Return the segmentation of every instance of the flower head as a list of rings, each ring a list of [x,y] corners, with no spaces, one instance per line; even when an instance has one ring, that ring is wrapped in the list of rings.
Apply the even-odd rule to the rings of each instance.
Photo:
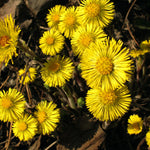
[[[132,56],[130,57],[136,58],[140,56],[142,56],[149,52],[150,52],[149,50],[145,49],[141,50],[131,50],[130,55]]]
[[[0,91],[0,111],[1,117],[0,115],[0,120],[5,121],[3,122],[9,121],[9,122],[17,120],[21,115],[24,111],[25,107],[25,100],[23,95],[15,89],[8,88],[10,89],[6,92],[4,91]]]
[[[143,49],[150,51],[150,40],[144,40],[146,41],[142,41],[140,45],[140,48]]]
[[[58,55],[56,56],[49,59],[51,60],[49,60],[45,63],[43,68],[41,70],[41,76],[46,85],[50,86],[51,87],[62,86],[66,83],[66,79],[68,81],[71,77],[74,69],[73,64],[69,58],[66,58],[62,57],[62,58]]]
[[[91,89],[87,92],[86,101],[86,105],[88,109],[93,115],[93,116],[101,121],[108,121],[108,120],[112,121],[118,118],[123,116],[128,110],[131,102],[131,98],[128,90],[126,86],[122,87],[114,90],[112,89],[104,90],[100,88]]]
[[[58,25],[60,21],[60,16],[65,12],[66,8],[65,6],[60,5],[56,5],[56,6],[50,9],[48,15],[47,13],[47,18],[46,16],[47,20],[48,26],[57,30],[58,29]]]
[[[125,48],[122,49],[123,42],[119,40],[117,43],[114,39],[111,40],[107,39],[109,40],[105,40],[105,42],[98,41],[98,43],[97,44],[93,44],[87,49],[85,53],[83,53],[81,60],[81,68],[82,72],[81,73],[82,77],[86,80],[88,85],[93,88],[96,87],[102,87],[102,89],[115,88],[119,86],[124,84],[129,78],[131,74],[132,70],[132,61],[130,58],[129,54],[129,50]]]
[[[39,46],[44,54],[54,56],[52,55],[56,55],[56,53],[58,53],[63,49],[64,39],[63,35],[61,35],[61,33],[59,31],[52,29],[49,31],[45,31],[43,35],[40,39],[39,41],[40,45]]]
[[[113,2],[110,2],[110,0],[82,0],[80,5],[78,9],[78,15],[80,15],[81,20],[80,20],[82,24],[84,24],[91,23],[101,27],[104,27],[110,23],[114,17],[114,6]]]
[[[72,46],[76,48],[73,49],[73,51],[75,55],[80,55],[78,56],[82,55],[83,52],[86,51],[86,47],[87,48],[92,44],[90,43],[94,43],[98,41],[96,40],[102,40],[106,38],[106,35],[100,27],[90,24],[88,24],[84,26],[80,26],[73,35],[71,42]]]
[[[143,126],[143,122],[142,118],[137,115],[138,114],[133,114],[132,116],[131,114],[128,120],[128,124],[127,131],[129,134],[139,134],[142,130]]]
[[[6,17],[8,18],[3,19],[5,20],[0,19],[0,47],[0,63],[5,62],[6,67],[10,59],[12,60],[12,56],[14,55],[17,56],[16,49],[17,44],[18,36],[20,32],[20,28],[18,27],[19,26],[15,27],[15,22],[12,17],[11,15]]]
[[[39,133],[40,133],[44,134],[42,135],[49,134],[54,131],[57,126],[58,122],[59,124],[60,116],[60,112],[58,108],[56,108],[56,104],[52,103],[54,102],[41,101],[36,107],[37,111],[36,110],[35,115],[39,123]]]
[[[27,140],[32,139],[37,132],[37,126],[38,122],[37,121],[32,115],[24,114],[18,119],[18,120],[14,122],[12,128],[14,135],[20,139],[20,141],[29,141]]]
[[[30,67],[26,72],[27,67],[26,69],[26,65],[24,69],[20,69],[19,72],[19,76],[21,76],[20,83],[22,83],[22,81],[24,85],[27,83],[33,82],[35,80],[36,76],[37,72],[36,74],[36,69],[32,67]],[[25,74],[25,78],[24,76]],[[23,81],[24,79],[24,82]]]
[[[150,132],[149,130],[146,134],[146,141],[149,148],[150,146]]]
[[[79,17],[77,15],[77,11],[74,6],[71,7],[66,9],[65,13],[62,14],[60,18],[60,23],[58,25],[59,31],[62,33],[64,33],[64,36],[68,38],[71,38],[73,34],[76,30],[79,25],[80,25],[79,22]]]

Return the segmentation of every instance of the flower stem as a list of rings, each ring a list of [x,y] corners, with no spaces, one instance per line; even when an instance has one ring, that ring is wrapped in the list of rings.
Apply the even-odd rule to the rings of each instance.
[[[42,62],[44,61],[33,52],[35,51],[33,51],[27,46],[23,40],[19,39],[18,42],[17,47],[24,52],[28,54],[32,57],[33,57],[37,60],[41,62]]]

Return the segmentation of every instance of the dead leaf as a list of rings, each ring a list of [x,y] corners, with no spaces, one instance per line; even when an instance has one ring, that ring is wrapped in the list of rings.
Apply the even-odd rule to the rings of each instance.
[[[8,2],[3,5],[0,9],[0,18],[2,18],[2,19],[8,15],[10,15],[11,14],[14,19],[15,15],[16,7],[23,1],[21,0],[9,0]]]

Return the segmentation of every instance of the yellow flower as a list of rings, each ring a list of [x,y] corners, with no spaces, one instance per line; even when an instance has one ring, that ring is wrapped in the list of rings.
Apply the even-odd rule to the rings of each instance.
[[[46,16],[47,20],[48,26],[55,29],[56,31],[58,29],[58,25],[60,21],[60,16],[65,12],[66,8],[65,6],[60,5],[56,5],[56,6],[50,9],[48,15],[47,13],[47,18]]]
[[[150,40],[144,40],[146,41],[142,41],[140,45],[141,50],[142,49],[145,49],[149,51],[150,51]]]
[[[37,111],[36,110],[35,115],[39,123],[38,129],[39,127],[39,133],[44,134],[42,135],[49,134],[54,131],[57,126],[58,122],[59,124],[60,116],[60,112],[58,108],[55,107],[57,107],[56,104],[52,103],[52,101],[50,102],[45,101],[41,101],[36,107]]]
[[[12,17],[11,15],[6,17],[8,18],[3,19],[5,20],[0,19],[0,63],[5,62],[5,65],[6,67],[10,59],[12,60],[12,56],[14,55],[17,56],[16,49],[17,44],[18,36],[20,32],[20,28],[18,27],[19,26],[15,27],[15,22]]]
[[[45,31],[43,35],[40,39],[39,41],[40,45],[39,46],[44,54],[54,56],[52,55],[56,55],[56,53],[58,53],[63,49],[64,39],[64,38],[59,31],[52,29],[49,31]]]
[[[130,57],[136,58],[140,56],[142,56],[149,52],[150,52],[149,50],[145,49],[141,50],[131,50],[130,55],[132,56]]]
[[[132,72],[132,60],[130,60],[129,51],[128,49],[124,48],[122,49],[123,42],[119,40],[117,43],[114,39],[110,40],[109,39],[102,42],[98,40],[97,44],[93,44],[87,49],[85,53],[83,53],[81,60],[81,70],[82,70],[81,74],[83,78],[87,81],[87,85],[88,85],[93,88],[96,87],[102,87],[102,89],[107,89],[112,88],[114,89],[121,85],[122,86],[129,78]]]
[[[18,119],[24,111],[25,107],[25,100],[23,95],[15,89],[8,88],[10,89],[6,92],[4,91],[0,91],[0,119],[1,120],[5,122],[8,121],[10,122]]]
[[[138,134],[142,131],[143,125],[143,123],[142,118],[135,114],[132,115],[131,114],[128,120],[128,125],[127,130],[128,134]]]
[[[121,117],[128,111],[131,101],[130,95],[128,90],[126,86],[113,90],[111,89],[106,90],[102,90],[101,88],[90,89],[87,93],[86,100],[86,105],[88,109],[93,115],[93,116],[101,121],[108,121],[108,120],[112,121],[120,117]]]
[[[45,63],[43,68],[41,70],[41,75],[42,79],[45,83],[47,85],[51,87],[62,86],[66,83],[66,79],[68,81],[71,77],[74,69],[73,64],[70,59],[71,58],[66,58],[62,57],[61,59],[61,57],[57,55],[56,57],[53,57]]]
[[[20,69],[19,72],[19,76],[21,76],[20,83],[22,83],[22,81],[24,85],[27,83],[32,82],[35,80],[36,76],[37,72],[36,74],[36,69],[32,67],[29,68],[27,72],[26,71],[27,67],[26,69],[26,65],[24,69]],[[24,73],[25,75],[25,79],[24,77]],[[24,80],[24,83],[23,80],[23,78]]]
[[[12,128],[14,135],[20,139],[20,141],[29,141],[27,140],[32,139],[37,132],[37,126],[38,122],[37,121],[32,115],[24,114],[18,119],[18,120],[14,122]]]
[[[82,0],[80,5],[78,9],[78,15],[80,15],[80,20],[82,24],[84,24],[91,23],[96,25],[97,26],[104,27],[110,23],[113,19],[114,18],[114,14],[115,10],[114,11],[114,6],[113,2],[110,2],[110,0]]]
[[[67,38],[71,38],[73,34],[76,30],[79,25],[80,25],[79,22],[79,17],[77,15],[77,11],[73,5],[72,7],[68,8],[67,9],[60,17],[60,23],[58,25],[59,31],[62,33],[64,33],[64,36]]]
[[[80,26],[73,35],[71,42],[72,46],[76,48],[73,48],[73,51],[75,55],[80,55],[78,56],[82,55],[83,52],[87,50],[85,49],[89,47],[91,43],[95,43],[98,40],[102,40],[107,37],[106,36],[106,35],[103,30],[99,27],[92,24],[88,24],[84,26]]]
[[[146,134],[146,141],[149,148],[150,146],[150,132],[149,130]]]

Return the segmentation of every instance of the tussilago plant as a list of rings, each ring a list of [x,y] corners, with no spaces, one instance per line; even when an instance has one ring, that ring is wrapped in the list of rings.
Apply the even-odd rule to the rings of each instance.
[[[146,41],[142,41],[140,45],[140,48],[143,49],[150,51],[150,40],[144,40]]]
[[[95,43],[99,40],[105,40],[106,36],[107,36],[104,32],[100,27],[93,24],[86,24],[88,25],[80,26],[76,31],[76,33],[75,31],[71,40],[72,47],[74,47],[73,50],[73,51],[75,55],[79,55],[79,57],[83,54],[84,50],[85,52],[87,47],[88,48],[91,44],[91,43]]]
[[[83,122],[77,126],[77,129],[88,132],[91,126],[96,123],[100,125],[109,122],[124,123],[124,118],[133,111],[136,103],[132,95],[133,92],[128,89],[128,84],[131,90],[132,82],[131,77],[134,73],[134,60],[137,67],[138,60],[150,52],[150,40],[141,42],[138,50],[129,50],[122,40],[115,41],[115,37],[110,38],[104,31],[112,21],[115,15],[115,4],[109,0],[83,0],[76,6],[69,6],[56,5],[50,9],[45,19],[47,23],[48,28],[38,26],[40,38],[32,43],[32,36],[26,42],[19,38],[20,28],[15,26],[15,22],[11,15],[6,17],[4,20],[0,19],[0,67],[4,61],[6,69],[14,68],[12,70],[17,72],[15,81],[16,85],[12,88],[7,87],[6,83],[10,83],[9,78],[4,81],[0,88],[9,89],[0,91],[0,121],[7,122],[7,128],[10,125],[7,148],[8,148],[11,141],[11,130],[13,131],[13,135],[23,141],[33,140],[38,137],[40,142],[40,137],[46,135],[49,137],[53,135],[54,138],[58,138],[57,141],[61,140],[60,135],[61,131],[65,136],[66,132],[63,127],[67,124],[75,124],[81,118],[87,118],[93,123],[88,130],[84,129]],[[126,131],[128,136],[135,136],[148,128],[143,119],[135,114],[129,116]],[[13,56],[18,56],[18,60],[23,60],[24,69],[19,69],[19,64],[15,64],[15,67],[8,65],[10,59],[13,63]],[[146,142],[150,148],[150,130],[146,135]],[[31,67],[33,62],[35,68]],[[36,79],[37,82],[31,83]],[[56,127],[61,123],[59,128]],[[74,131],[69,134],[73,135]],[[81,66],[80,71],[78,66]],[[142,106],[140,109],[144,110]],[[18,81],[18,75],[20,80]],[[69,122],[63,122],[64,120]]]
[[[20,83],[24,82],[22,83],[25,85],[27,83],[33,82],[36,78],[36,75],[37,73],[35,68],[31,67],[27,70],[26,65],[24,69],[20,69],[18,72],[18,73],[20,77]]]
[[[134,114],[130,116],[128,120],[128,125],[127,132],[130,134],[140,134],[138,133],[142,132],[143,126],[143,122],[142,118],[137,115],[138,114]]]
[[[70,58],[61,57],[58,55],[54,57],[49,60],[45,63],[44,62],[44,66],[45,67],[41,68],[41,77],[42,79],[45,83],[47,85],[50,87],[63,86],[66,82],[67,81],[71,79],[72,75],[74,69],[73,64],[70,59]]]
[[[45,31],[39,41],[40,45],[39,46],[44,54],[53,56],[60,52],[63,48],[64,42],[64,38],[60,32],[56,30],[52,29],[49,30],[51,31]]]
[[[18,120],[14,122],[12,128],[14,135],[20,139],[20,141],[28,141],[28,140],[33,138],[36,135],[37,131],[37,121],[32,115],[26,114],[22,114],[22,115]]]
[[[48,13],[46,19],[47,17],[47,22],[49,27],[51,28],[55,28],[53,29],[58,30],[58,25],[60,22],[60,16],[65,12],[66,8],[65,6],[57,5],[48,11],[50,12]]]
[[[88,85],[93,88],[96,87],[102,87],[102,89],[106,89],[112,88],[114,89],[120,86],[123,86],[125,82],[129,79],[132,73],[132,63],[133,63],[129,56],[129,49],[125,48],[122,48],[123,44],[123,42],[119,40],[118,42],[113,39],[107,39],[103,45],[103,42],[99,41],[95,44],[93,44],[85,51],[87,52],[82,55],[81,62],[81,67],[82,71],[81,73],[82,77],[86,80]]]
[[[113,2],[110,2],[110,0],[82,0],[80,6],[78,8],[78,14],[80,17],[80,23],[84,25],[85,24],[86,24],[90,23],[95,25],[98,26],[102,27],[102,28],[109,24],[113,19],[114,17],[114,13],[115,11]]]
[[[150,146],[150,132],[149,130],[146,134],[146,141],[149,148]]]
[[[79,20],[80,19],[78,15],[77,16],[77,12],[78,10],[73,6],[71,7],[66,9],[66,10],[60,17],[60,23],[58,24],[58,28],[61,33],[63,33],[66,38],[71,38],[73,34],[79,26],[80,25]]]
[[[51,132],[53,132],[57,126],[58,122],[59,124],[60,116],[60,111],[57,107],[56,109],[56,104],[52,103],[54,102],[41,101],[36,107],[36,110],[34,114],[38,121],[38,126],[39,130],[38,131],[39,133],[44,135],[47,134],[51,134]]]
[[[19,92],[15,89],[13,89],[9,88],[8,91],[0,91],[0,111],[1,115],[0,116],[0,120],[4,121],[5,122],[11,122],[16,120],[21,116],[25,109],[25,99],[22,93]]]
[[[12,17],[11,15],[9,16],[7,16],[3,21],[0,17],[0,29],[1,27],[0,32],[0,63],[4,62],[6,67],[10,59],[11,61],[12,59],[12,55],[17,56],[16,48],[17,46],[18,36],[21,30],[20,29],[17,25],[15,28],[15,21]]]
[[[91,89],[87,92],[86,101],[86,105],[88,109],[93,115],[96,118],[101,121],[112,121],[118,119],[118,118],[123,116],[129,109],[131,102],[132,101],[130,96],[129,91],[125,85],[124,87],[122,87],[115,89],[114,90],[110,88],[111,89],[104,90],[101,88],[95,88]]]

